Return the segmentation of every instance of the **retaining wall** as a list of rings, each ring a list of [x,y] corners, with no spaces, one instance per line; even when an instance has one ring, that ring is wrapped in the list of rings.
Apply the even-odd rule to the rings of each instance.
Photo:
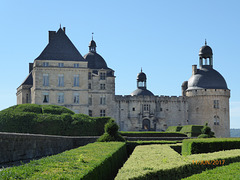
[[[98,136],[85,137],[85,136],[76,137],[68,136],[60,136],[44,135],[32,134],[12,133],[8,133],[0,132],[0,164],[17,161],[38,158],[51,155],[60,153],[66,150],[68,150],[94,142],[95,142]]]

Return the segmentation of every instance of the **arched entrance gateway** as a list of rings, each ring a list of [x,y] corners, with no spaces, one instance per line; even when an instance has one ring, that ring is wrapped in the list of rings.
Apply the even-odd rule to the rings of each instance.
[[[150,130],[150,120],[148,119],[144,119],[142,122],[142,129],[147,131]]]

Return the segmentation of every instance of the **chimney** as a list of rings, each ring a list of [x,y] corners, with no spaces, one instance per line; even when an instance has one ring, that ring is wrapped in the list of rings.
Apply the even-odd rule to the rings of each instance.
[[[29,63],[29,74],[33,69],[33,63]]]
[[[54,37],[56,33],[56,31],[49,31],[49,44],[51,42]]]
[[[63,30],[66,35],[66,27],[63,27]]]
[[[197,65],[192,65],[192,75],[195,75],[197,72]]]

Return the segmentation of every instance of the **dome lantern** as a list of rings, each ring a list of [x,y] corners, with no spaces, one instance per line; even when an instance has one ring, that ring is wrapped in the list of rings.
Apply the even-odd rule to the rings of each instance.
[[[96,43],[93,39],[93,34],[95,33],[92,33],[92,39],[89,44],[89,51],[92,52],[96,52],[96,46],[97,48]]]
[[[206,65],[211,67],[212,69],[213,65],[213,55],[211,47],[207,45],[207,41],[205,39],[205,46],[203,46],[200,48],[199,55],[199,61],[200,69],[202,66],[206,66]],[[205,59],[205,63],[204,61]]]
[[[138,88],[142,88],[146,89],[146,78],[147,80],[146,75],[143,71],[142,73],[142,69],[141,67],[141,71],[137,76],[137,86]]]

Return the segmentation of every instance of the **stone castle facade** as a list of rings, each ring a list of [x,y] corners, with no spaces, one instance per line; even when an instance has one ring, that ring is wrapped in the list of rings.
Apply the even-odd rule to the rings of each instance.
[[[203,125],[207,122],[215,133],[217,137],[230,137],[230,131],[229,105],[230,91],[222,75],[213,68],[213,56],[212,49],[206,44],[200,49],[199,56],[199,70],[196,65],[192,65],[192,75],[188,81],[184,81],[182,85],[182,96],[161,96],[155,95],[146,88],[147,78],[145,73],[141,71],[137,76],[137,89],[127,96],[115,95],[115,81],[114,70],[108,67],[104,59],[96,52],[96,42],[92,39],[89,45],[89,52],[84,56],[82,56],[66,35],[66,28],[64,27],[56,31],[49,31],[49,43],[33,63],[29,63],[29,74],[22,84],[17,89],[17,104],[29,103],[38,104],[51,104],[64,106],[72,110],[76,113],[81,113],[96,117],[97,116],[108,116],[113,117],[120,126],[120,130],[127,131],[136,131],[147,130],[162,131],[166,130],[168,126],[185,125]]]

